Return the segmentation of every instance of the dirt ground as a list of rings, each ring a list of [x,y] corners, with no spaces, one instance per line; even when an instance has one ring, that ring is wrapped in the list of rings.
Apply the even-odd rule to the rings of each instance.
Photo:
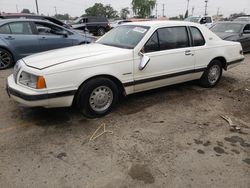
[[[79,187],[84,188],[112,188],[157,187],[182,188],[194,187],[201,188],[211,187],[230,188],[250,188],[250,53],[246,57],[246,64],[237,67],[225,73],[220,83],[216,88],[210,89],[201,88],[194,82],[164,88],[138,94],[125,98],[110,115],[100,119],[89,120],[85,118],[75,110],[70,108],[58,109],[33,109],[23,107],[8,98],[4,88],[6,78],[13,70],[0,71],[0,187],[7,188],[11,187],[25,188],[29,187],[40,188],[48,187],[63,188]],[[99,126],[105,123],[107,130],[113,131],[113,134],[106,133],[93,141],[89,141],[91,136]],[[227,115],[241,128],[241,132],[232,132],[227,122],[220,117],[220,115]]]

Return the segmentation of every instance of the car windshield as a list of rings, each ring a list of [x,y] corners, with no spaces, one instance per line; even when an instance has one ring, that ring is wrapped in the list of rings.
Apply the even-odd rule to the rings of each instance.
[[[200,19],[200,17],[189,17],[184,20],[186,21],[198,23]]]
[[[115,28],[109,32],[96,42],[98,43],[106,45],[118,47],[122,48],[133,49],[142,39],[145,35],[149,29],[149,27],[140,26],[128,25],[125,25]]]
[[[241,30],[243,26],[243,24],[237,23],[218,23],[214,25],[211,29],[213,32],[217,32],[232,33],[240,33]]]

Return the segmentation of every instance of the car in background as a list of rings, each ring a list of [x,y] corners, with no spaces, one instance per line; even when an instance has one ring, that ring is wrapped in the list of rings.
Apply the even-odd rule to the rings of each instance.
[[[219,22],[213,25],[211,29],[214,33],[218,35],[221,39],[231,41],[236,41],[241,43],[244,53],[246,52],[250,52],[250,23],[246,22],[238,22],[232,21],[234,22]]]
[[[84,44],[92,42],[92,38],[88,37],[88,35],[84,35],[65,28],[57,25],[50,22],[41,20],[25,19],[4,19],[0,21],[0,70],[5,69],[10,67],[18,60],[26,56],[36,53],[55,49]]]
[[[72,27],[77,30],[81,30],[84,31],[88,30],[89,32],[94,34],[95,35],[101,36],[103,35],[111,29],[109,22],[107,19],[108,18],[102,17],[87,16],[85,17],[81,17],[73,21]]]
[[[247,16],[242,16],[235,19],[234,20],[234,21],[243,22],[250,22],[250,15],[245,15]]]
[[[125,23],[133,22],[130,20],[116,20],[112,22],[111,21],[110,25],[112,29],[116,27]]]
[[[209,28],[212,26],[214,22],[212,16],[191,16],[187,18],[183,21],[187,21],[197,23],[204,25]]]
[[[242,63],[244,60],[241,44],[237,42],[223,41],[207,28],[199,24],[189,22],[159,21],[148,21],[144,22],[128,23],[120,26],[113,29],[102,37],[95,43],[84,46],[76,46],[47,52],[24,58],[17,63],[14,69],[14,73],[8,77],[7,84],[7,91],[14,100],[28,106],[40,106],[48,108],[59,107],[69,107],[75,104],[84,115],[91,118],[104,116],[110,112],[118,100],[120,95],[126,95],[179,83],[186,82],[192,80],[198,80],[203,87],[211,88],[216,86],[219,82],[224,70],[227,70]]]
[[[32,14],[18,13],[7,13],[3,14],[0,14],[0,19],[15,19],[19,18],[26,19],[36,19],[49,21],[60,26],[64,27],[68,29],[71,29],[72,28],[71,25],[65,23],[55,18],[47,16],[36,15]]]

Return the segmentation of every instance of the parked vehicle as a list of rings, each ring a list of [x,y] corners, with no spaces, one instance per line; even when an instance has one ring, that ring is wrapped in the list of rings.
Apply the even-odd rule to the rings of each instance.
[[[0,21],[0,70],[5,69],[10,67],[18,60],[26,56],[36,53],[50,50],[60,48],[83,44],[92,42],[92,38],[88,37],[88,35],[84,35],[62,27],[47,21],[26,19],[4,19]]]
[[[244,16],[239,17],[233,20],[236,22],[250,22],[250,15],[246,15]]]
[[[103,35],[111,29],[110,25],[107,19],[108,18],[102,17],[97,17],[90,16],[86,17],[81,17],[75,20],[73,24],[72,25],[73,28],[78,30],[82,30],[83,31],[88,30],[89,32],[99,36],[101,36]]]
[[[128,23],[133,21],[127,20],[115,20],[115,21],[110,24],[110,25],[112,29],[116,27],[125,23]]]
[[[244,53],[245,52],[249,52],[250,50],[250,23],[246,22],[218,22],[211,28],[211,32],[212,31],[220,37],[221,39],[231,41],[236,41],[241,43],[243,48]]]
[[[213,87],[217,85],[222,75],[223,71],[242,63],[244,59],[241,44],[237,42],[224,41],[205,27],[199,24],[188,22],[160,21],[153,21],[151,22],[129,23],[115,28],[99,39],[96,43],[57,50],[27,57],[19,61],[14,69],[14,74],[8,77],[7,84],[7,90],[10,96],[15,100],[27,106],[60,107],[66,107],[75,104],[86,117],[100,117],[110,112],[121,94],[126,95],[165,86],[198,79],[203,87]]]
[[[15,19],[19,18],[24,19],[37,19],[42,20],[49,21],[60,26],[64,27],[68,29],[71,29],[72,28],[71,25],[64,23],[61,21],[55,18],[47,16],[36,15],[32,14],[16,13],[11,13],[7,14],[0,14],[0,19]]]
[[[187,18],[186,17],[185,21],[193,22],[195,23],[199,23],[206,26],[206,27],[210,28],[213,24],[214,22],[212,16],[191,16]]]

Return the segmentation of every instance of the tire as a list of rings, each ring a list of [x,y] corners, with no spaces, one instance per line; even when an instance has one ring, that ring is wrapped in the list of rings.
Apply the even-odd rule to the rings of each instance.
[[[103,36],[106,32],[104,28],[99,28],[97,32],[98,36]]]
[[[83,84],[79,90],[78,96],[77,105],[80,109],[81,113],[85,116],[89,118],[96,118],[104,116],[108,114],[112,109],[115,105],[117,103],[119,94],[119,90],[116,84],[111,80],[107,78],[103,77],[99,77],[91,80],[84,84]]]
[[[205,72],[203,74],[200,80],[200,84],[202,87],[209,88],[215,87],[219,82],[221,78],[223,72],[222,63],[218,60],[213,60],[209,65]]]
[[[0,70],[3,70],[9,68],[14,65],[14,60],[12,54],[8,51],[2,48],[0,48]]]

